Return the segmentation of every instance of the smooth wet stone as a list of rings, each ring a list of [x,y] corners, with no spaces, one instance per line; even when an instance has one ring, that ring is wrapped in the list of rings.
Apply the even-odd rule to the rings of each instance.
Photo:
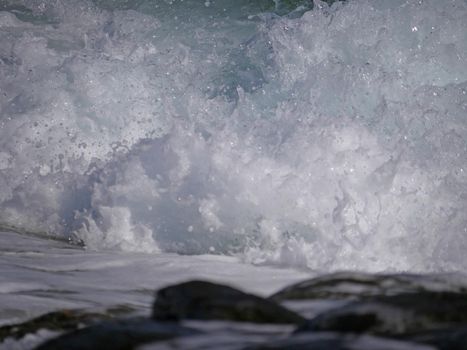
[[[51,312],[40,316],[22,323],[12,325],[8,325],[0,327],[0,341],[3,341],[5,338],[10,337],[17,339],[21,338],[27,334],[34,333],[41,329],[45,329],[59,331],[67,331],[76,329],[80,326],[87,325],[114,317],[112,313],[94,313],[78,310],[61,310],[59,311]]]
[[[443,291],[450,292],[467,293],[467,281],[464,276],[446,274],[442,275],[387,274],[373,274],[354,272],[339,272],[318,277],[289,286],[271,296],[270,299],[279,302],[287,300],[324,299],[365,299],[376,296],[393,295],[426,291]]]
[[[149,319],[137,318],[139,319],[133,319],[109,321],[73,331],[47,341],[35,349],[38,350],[90,350],[101,349],[124,350],[134,349],[142,344],[171,339],[177,337],[195,335],[200,333],[198,331],[171,323],[159,323]]]
[[[409,333],[421,332],[467,324],[467,294],[448,292],[425,292],[411,293],[389,296],[382,296],[374,297],[368,300],[354,302],[345,306],[325,312],[308,322],[306,326],[302,327],[299,331],[327,331],[361,333],[366,333],[391,336],[397,336]]]
[[[153,318],[157,320],[182,320],[186,319],[205,320],[225,320],[242,322],[281,324],[302,324],[306,320],[301,316],[272,301],[250,294],[245,293],[233,288],[223,285],[202,281],[192,281],[164,288],[158,291],[155,302],[153,306]]]

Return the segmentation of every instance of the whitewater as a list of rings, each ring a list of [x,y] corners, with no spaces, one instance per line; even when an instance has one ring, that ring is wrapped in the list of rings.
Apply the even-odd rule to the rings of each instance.
[[[224,0],[0,0],[0,232],[0,304],[6,305],[17,299],[18,305],[1,310],[0,322],[7,323],[61,307],[113,306],[125,294],[129,304],[144,309],[155,287],[195,277],[218,279],[265,295],[306,276],[337,270],[435,272],[467,270],[467,2],[463,0],[352,0],[346,1]]]

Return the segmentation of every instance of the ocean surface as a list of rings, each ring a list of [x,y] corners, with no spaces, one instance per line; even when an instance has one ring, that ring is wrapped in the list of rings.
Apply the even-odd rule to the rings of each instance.
[[[125,304],[147,310],[155,289],[170,283],[199,277],[221,281],[264,295],[306,277],[336,270],[434,272],[466,271],[467,267],[467,0],[354,0],[342,1],[274,0],[0,0],[0,251],[0,323],[17,322],[53,309]]]

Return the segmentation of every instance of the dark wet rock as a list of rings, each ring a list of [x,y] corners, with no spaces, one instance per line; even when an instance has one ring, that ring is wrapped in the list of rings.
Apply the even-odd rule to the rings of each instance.
[[[0,338],[20,338],[29,333],[35,333],[41,328],[65,333],[38,346],[37,350],[64,349],[135,349],[142,345],[151,347],[151,343],[160,342],[172,349],[286,349],[387,350],[391,349],[406,350],[467,350],[467,294],[464,277],[452,275],[425,276],[407,275],[373,275],[357,273],[339,273],[320,277],[287,288],[268,299],[245,293],[230,287],[205,281],[192,281],[167,287],[158,291],[153,307],[152,318],[115,319],[118,317],[127,317],[133,310],[126,305],[118,306],[101,313],[92,313],[76,310],[66,310],[48,314],[18,325],[0,327]],[[277,303],[276,299],[301,312],[300,306],[318,309],[308,320]],[[190,329],[174,321],[197,320],[189,323]],[[228,322],[201,322],[206,320],[220,320]],[[155,344],[155,349],[162,344]]]
[[[57,331],[67,331],[76,329],[81,326],[92,324],[102,320],[111,319],[114,315],[111,313],[92,313],[79,310],[61,310],[59,311],[51,312],[22,323],[12,325],[8,325],[0,327],[0,341],[3,341],[5,338],[10,337],[17,339],[21,338],[27,334],[34,333],[41,329],[45,329]]]
[[[365,299],[376,296],[386,296],[427,291],[443,291],[450,292],[467,293],[467,281],[463,280],[459,281],[460,276],[452,275],[424,275],[402,274],[374,274],[351,272],[339,272],[318,277],[286,287],[269,298],[275,301],[280,302],[287,300],[322,299]]]
[[[301,324],[306,320],[299,315],[270,300],[264,299],[254,295],[248,294],[227,286],[203,281],[192,281],[164,288],[158,291],[155,302],[153,306],[153,318],[157,320],[181,320],[185,319],[208,320],[225,320],[243,322],[261,323],[282,324]]]
[[[435,350],[429,346],[406,341],[397,340],[364,335],[354,335],[334,333],[326,333],[321,333],[295,335],[291,337],[263,344],[248,346],[242,350],[307,350],[311,349],[316,350],[370,350]]]
[[[467,350],[467,325],[459,327],[455,327],[430,331],[416,334],[412,334],[403,336],[402,338],[415,342],[428,344],[435,347],[439,350]]]
[[[138,318],[138,319],[117,320],[109,321],[73,331],[47,341],[35,349],[38,350],[90,350],[101,349],[124,350],[134,349],[140,345],[152,342],[166,340],[181,336],[187,336],[199,334],[199,332],[189,328],[183,327],[173,323],[159,323],[149,319]]]
[[[366,333],[389,336],[398,336],[403,334],[428,331],[467,323],[467,294],[448,292],[425,292],[411,293],[389,296],[379,296],[363,301],[358,301],[324,313],[309,321],[307,325],[301,328],[300,331],[328,331],[362,333]]]

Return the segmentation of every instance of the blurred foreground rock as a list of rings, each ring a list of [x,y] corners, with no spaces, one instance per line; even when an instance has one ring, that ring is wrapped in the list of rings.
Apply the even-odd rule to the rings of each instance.
[[[396,336],[409,333],[428,331],[467,324],[467,294],[447,292],[423,292],[419,293],[411,293],[389,296],[377,296],[364,301],[359,301],[331,311],[318,316],[309,322],[302,330],[365,333],[390,336]]]
[[[173,321],[186,319],[207,320],[224,320],[242,322],[280,324],[301,324],[306,320],[294,312],[289,310],[274,302],[257,296],[245,293],[230,287],[209,282],[199,281],[192,281],[164,288],[158,291],[153,308],[153,318],[157,320]]]
[[[321,276],[289,286],[271,296],[270,299],[281,302],[287,300],[333,299],[355,299],[362,300],[377,296],[388,296],[409,293],[415,293],[427,291],[438,292],[442,292],[467,293],[467,278],[462,275],[449,274],[427,275],[403,274],[374,274],[354,272],[339,272]]]
[[[258,345],[246,347],[244,350],[305,350],[309,349],[316,350],[361,350],[365,349],[372,350],[433,350],[433,347],[415,343],[364,335],[333,333],[325,333],[305,334],[295,335],[288,338]]]
[[[48,341],[36,348],[38,350],[84,350],[105,349],[122,350],[133,349],[140,345],[145,343],[171,339],[177,337],[197,334],[197,331],[171,323],[158,323],[148,319],[142,318],[132,319],[109,321],[70,332]]]
[[[162,349],[241,349],[245,350],[272,349],[400,350],[411,349],[467,350],[467,281],[465,275],[381,275],[358,273],[336,273],[315,278],[290,286],[266,299],[223,285],[201,281],[186,282],[164,288],[157,292],[151,317],[121,318],[112,319],[116,315],[109,313],[89,313],[82,311],[63,311],[47,314],[22,324],[0,327],[0,339],[20,338],[43,329],[65,332],[53,339],[46,340],[37,350],[65,349],[139,349],[143,350]]]
[[[5,338],[10,337],[18,339],[28,334],[36,332],[41,329],[45,329],[55,331],[68,331],[72,330],[101,321],[110,319],[114,317],[113,313],[107,313],[87,312],[79,310],[60,310],[55,312],[51,312],[19,324],[9,325],[0,327],[0,341],[3,341]]]

